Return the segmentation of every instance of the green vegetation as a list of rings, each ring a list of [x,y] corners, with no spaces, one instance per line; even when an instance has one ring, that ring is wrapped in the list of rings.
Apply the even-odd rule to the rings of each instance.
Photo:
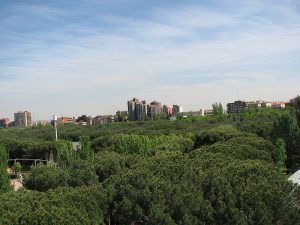
[[[215,115],[223,115],[224,113],[223,107],[221,103],[217,104],[219,103],[214,103],[212,106],[214,114]]]
[[[1,167],[0,224],[105,224],[116,225],[133,224],[162,225],[223,224],[263,225],[268,224],[298,224],[300,220],[300,189],[288,182],[284,172],[291,172],[300,168],[300,135],[297,117],[297,110],[288,109],[282,111],[249,109],[242,114],[229,116],[218,114],[210,117],[186,118],[173,122],[161,120],[142,122],[123,122],[97,126],[76,126],[72,125],[58,126],[60,141],[55,142],[53,138],[53,127],[40,127],[21,129],[0,129],[1,151]],[[11,157],[22,156],[45,158],[53,153],[55,163],[47,165],[39,164],[31,169],[24,181],[25,189],[18,192],[9,191],[8,179],[6,171],[7,163],[7,148]],[[71,141],[80,141],[80,148],[74,150]]]
[[[7,164],[8,156],[6,148],[2,145],[0,143],[0,194],[7,192],[10,190],[10,184],[8,174],[6,170],[7,168]]]
[[[13,167],[14,171],[18,173],[19,172],[21,171],[22,167],[20,163],[21,162],[18,162],[14,163]]]

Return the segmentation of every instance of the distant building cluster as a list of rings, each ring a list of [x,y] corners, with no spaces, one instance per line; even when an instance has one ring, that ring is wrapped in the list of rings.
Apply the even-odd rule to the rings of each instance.
[[[162,105],[161,102],[154,101],[149,104],[147,104],[145,100],[141,101],[137,98],[133,98],[132,100],[127,101],[128,111],[128,120],[131,121],[143,121],[148,119],[152,120],[157,117],[162,115],[163,112],[168,117],[170,117],[183,112],[183,107],[178,105],[173,105],[173,107],[168,106],[166,105]]]
[[[140,101],[139,99],[135,98],[127,101],[127,111],[117,111],[115,115],[100,115],[93,117],[84,115],[78,118],[62,116],[57,119],[57,123],[60,125],[70,124],[83,125],[101,125],[114,122],[139,121],[152,120],[160,118],[175,120],[177,116],[187,117],[192,116],[196,117],[207,116],[211,116],[215,113],[213,109],[201,109],[198,111],[194,111],[184,112],[182,106],[178,105],[167,106],[158,101],[154,101],[147,104],[145,100]],[[277,109],[283,109],[286,107],[296,107],[296,97],[286,102],[282,102],[274,101],[276,102],[264,101],[243,101],[239,100],[231,103],[227,103],[227,108],[223,113],[232,114],[236,114],[241,113],[248,109],[260,109],[264,108]],[[28,111],[19,111],[14,114],[14,121],[11,122],[9,118],[4,118],[0,119],[0,128],[8,128],[9,126],[23,128],[21,127],[44,125],[51,123],[53,124],[53,121],[44,121],[46,120],[32,122],[32,113]]]
[[[244,111],[249,108],[267,108],[278,109],[282,109],[286,107],[287,105],[291,105],[290,104],[289,102],[273,102],[261,101],[251,102],[239,101],[235,101],[235,102],[227,104],[227,112],[228,114],[241,113]]]

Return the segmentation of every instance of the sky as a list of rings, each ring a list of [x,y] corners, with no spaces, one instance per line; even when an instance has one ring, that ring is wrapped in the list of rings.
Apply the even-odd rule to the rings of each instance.
[[[300,0],[134,0],[0,0],[0,117],[8,117],[12,119],[14,111],[31,111],[34,120],[51,119],[52,115],[76,117],[84,114],[94,116],[98,115],[113,114],[118,110],[127,110],[127,101],[133,97],[150,102],[155,100],[167,105],[180,104],[187,111],[211,108],[212,103],[221,102],[225,107],[228,102],[239,100],[287,101],[300,93]]]

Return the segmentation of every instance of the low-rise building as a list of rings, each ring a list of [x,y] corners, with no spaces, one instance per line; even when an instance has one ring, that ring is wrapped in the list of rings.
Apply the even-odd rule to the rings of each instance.
[[[68,124],[76,124],[76,120],[73,116],[73,118],[69,117],[62,117],[58,118],[58,123],[59,125]]]
[[[227,106],[227,113],[230,114],[241,113],[246,109],[247,105],[245,101],[239,101],[241,100],[237,101],[236,101],[232,103],[228,103]]]
[[[10,122],[9,118],[4,118],[0,119],[0,128],[7,128]]]
[[[93,125],[100,125],[109,123],[114,122],[114,116],[112,115],[103,115],[101,116],[97,116],[93,118]]]
[[[204,116],[213,116],[214,115],[214,111],[211,109],[206,109],[208,110],[204,110]]]
[[[271,108],[272,107],[274,109],[284,109],[286,107],[286,103],[284,102],[272,102]]]

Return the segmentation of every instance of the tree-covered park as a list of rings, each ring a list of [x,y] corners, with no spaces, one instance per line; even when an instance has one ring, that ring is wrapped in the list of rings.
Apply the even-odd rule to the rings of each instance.
[[[83,126],[67,125],[58,127],[59,140],[55,141],[53,126],[42,126],[20,129],[12,128],[0,130],[0,203],[0,224],[104,224],[108,225],[143,224],[160,225],[237,224],[269,225],[300,224],[300,189],[287,180],[287,176],[300,168],[300,150],[299,109],[271,110],[260,110],[250,109],[241,114],[223,115],[216,103],[215,110],[219,112],[215,116],[182,118],[176,121],[161,120],[140,122],[119,122],[98,126]],[[25,155],[30,158],[46,159],[52,153],[55,164],[38,164],[27,169],[24,179],[24,188],[17,192],[11,191],[7,171],[9,158],[19,158]],[[75,149],[71,144],[75,141],[80,143],[80,148]]]

